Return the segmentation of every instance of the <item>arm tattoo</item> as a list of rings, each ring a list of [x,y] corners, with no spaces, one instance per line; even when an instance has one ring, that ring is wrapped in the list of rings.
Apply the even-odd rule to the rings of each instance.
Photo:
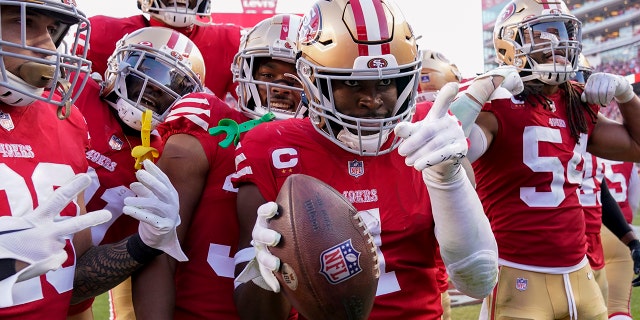
[[[116,286],[127,278],[142,265],[134,260],[127,250],[127,244],[128,238],[116,243],[91,247],[85,254],[78,258],[76,265],[72,299],[71,303],[75,304],[87,299],[101,294]]]

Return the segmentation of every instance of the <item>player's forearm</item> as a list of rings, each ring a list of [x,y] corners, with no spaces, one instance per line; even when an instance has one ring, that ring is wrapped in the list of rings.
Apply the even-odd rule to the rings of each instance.
[[[459,290],[466,294],[477,298],[481,298],[489,294],[497,280],[497,244],[488,220],[484,213],[482,205],[472,185],[461,171],[458,178],[446,184],[434,183],[426,180],[430,196],[435,224],[435,232],[441,251],[442,258],[447,266],[451,279]]]
[[[75,304],[87,299],[103,293],[119,284],[131,275],[144,264],[150,261],[162,252],[161,251],[148,247],[141,241],[139,236],[136,234],[121,241],[111,244],[93,247],[88,250],[77,260],[75,273],[73,294],[71,303]]]
[[[276,293],[262,289],[251,282],[247,282],[238,286],[234,291],[234,298],[240,319],[246,319],[283,320],[287,319],[291,310],[291,306],[282,293]]]
[[[640,150],[640,99],[638,96],[634,96],[631,100],[625,103],[618,103],[620,112],[623,117],[623,124],[629,133],[631,138],[635,144],[635,146],[632,150]],[[640,157],[637,153],[633,155],[633,162],[639,162]]]
[[[161,255],[139,270],[135,272],[132,278],[132,291],[133,301],[136,317],[139,319],[172,320],[175,306],[175,282],[174,278],[176,261],[170,258],[166,255]]]
[[[611,194],[605,181],[601,182],[601,193],[602,213],[601,220],[602,218],[602,223],[620,239],[622,239],[628,232],[632,231],[625,219],[623,214],[618,204]]]

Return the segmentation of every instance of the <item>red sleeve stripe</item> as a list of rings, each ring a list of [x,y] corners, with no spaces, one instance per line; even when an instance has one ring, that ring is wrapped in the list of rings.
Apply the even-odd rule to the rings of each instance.
[[[282,26],[280,36],[280,40],[286,40],[288,37],[289,39],[290,25],[290,18],[288,15],[284,15],[283,18]]]

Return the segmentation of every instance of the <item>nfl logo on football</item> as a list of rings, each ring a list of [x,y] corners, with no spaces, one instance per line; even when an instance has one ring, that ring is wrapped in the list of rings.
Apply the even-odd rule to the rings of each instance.
[[[354,276],[362,270],[359,263],[360,252],[357,251],[352,247],[351,238],[341,243],[322,252],[320,256],[321,264],[321,268],[320,273],[323,274],[330,283],[335,284],[342,282]]]

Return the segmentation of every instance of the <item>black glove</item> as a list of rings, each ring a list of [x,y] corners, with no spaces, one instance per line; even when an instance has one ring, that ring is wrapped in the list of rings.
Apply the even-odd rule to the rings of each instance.
[[[635,239],[628,243],[628,247],[630,248],[631,252],[632,259],[634,263],[634,265],[633,269],[635,274],[639,274],[640,272],[640,241],[636,239]],[[632,286],[636,287],[640,285],[640,276],[639,276],[632,281]]]

